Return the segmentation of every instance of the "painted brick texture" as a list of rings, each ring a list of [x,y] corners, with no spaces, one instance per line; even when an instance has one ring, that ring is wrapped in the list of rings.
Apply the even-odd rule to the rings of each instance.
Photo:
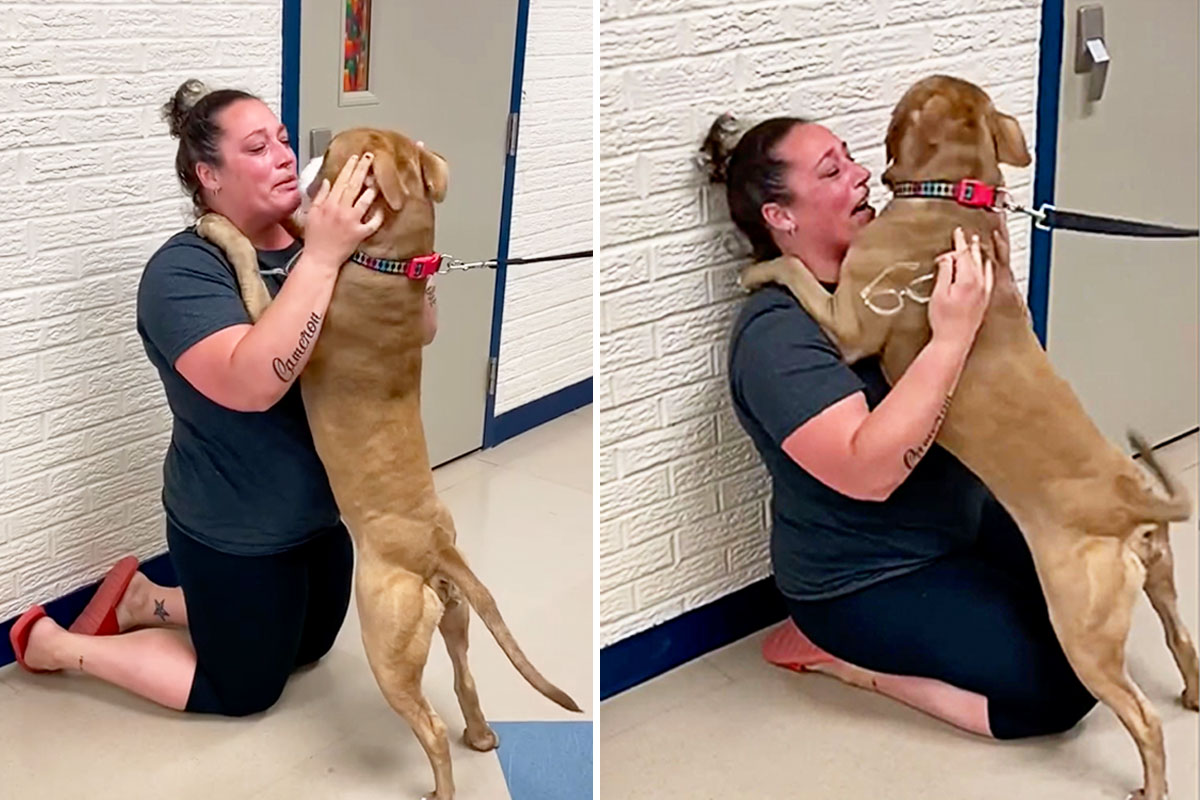
[[[591,0],[531,0],[530,4],[509,251],[511,255],[527,257],[591,249],[593,225],[593,9]],[[508,267],[497,378],[496,413],[500,414],[593,376],[593,265],[591,259]]]
[[[197,76],[213,87],[234,86],[256,92],[278,111],[281,43],[280,4],[275,0],[205,0],[201,2],[110,2],[81,3],[12,3],[0,17],[0,181],[6,188],[0,205],[0,465],[0,619],[11,618],[31,602],[52,599],[97,579],[115,558],[130,551],[144,558],[165,550],[160,502],[162,457],[169,437],[170,417],[162,391],[135,332],[134,302],[138,279],[148,256],[169,236],[189,222],[189,205],[173,176],[174,145],[157,110],[183,80]]]
[[[723,187],[707,187],[693,160],[702,137],[717,114],[731,110],[745,125],[775,115],[798,115],[823,123],[841,136],[872,173],[872,201],[879,208],[888,196],[878,181],[884,167],[883,138],[891,109],[905,89],[921,77],[940,72],[964,77],[988,89],[998,108],[1017,117],[1033,148],[1040,14],[1040,0],[780,0],[598,0],[600,21],[597,87],[599,108],[600,356],[597,385],[600,489],[600,644],[611,644],[768,575],[767,538],[769,484],[752,447],[731,412],[725,381],[726,334],[740,301],[734,278],[745,251],[725,211]],[[1023,286],[1028,277],[1028,224],[1012,219],[1013,269]],[[1005,172],[1018,202],[1029,202],[1033,167]]]

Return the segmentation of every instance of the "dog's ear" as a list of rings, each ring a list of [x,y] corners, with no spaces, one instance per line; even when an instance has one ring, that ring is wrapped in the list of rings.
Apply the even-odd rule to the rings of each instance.
[[[1013,116],[993,111],[991,117],[991,125],[996,145],[997,158],[999,162],[1021,167],[1028,166],[1031,162],[1031,157],[1018,121]]]
[[[424,186],[428,196],[435,202],[441,203],[445,198],[448,187],[448,163],[442,156],[432,151],[425,149],[423,145],[418,145],[419,158]]]
[[[381,192],[389,207],[394,211],[400,210],[406,198],[419,193],[421,189],[410,163],[398,164],[396,156],[391,152],[378,154],[372,169]]]

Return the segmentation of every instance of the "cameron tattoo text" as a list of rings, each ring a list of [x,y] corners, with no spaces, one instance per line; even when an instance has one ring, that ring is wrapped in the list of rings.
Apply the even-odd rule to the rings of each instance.
[[[276,376],[282,381],[286,383],[295,377],[296,370],[304,355],[312,344],[320,327],[321,316],[313,312],[300,334],[297,346],[286,360],[277,357],[273,360],[272,365]]]
[[[904,455],[904,462],[907,469],[912,470],[920,460],[933,442],[944,420],[951,402],[951,395],[947,395],[937,416],[927,436],[918,448],[909,448]]]

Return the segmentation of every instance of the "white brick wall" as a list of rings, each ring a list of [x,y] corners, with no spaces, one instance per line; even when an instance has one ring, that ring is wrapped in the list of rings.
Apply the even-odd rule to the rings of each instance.
[[[593,74],[592,63],[593,13],[591,0],[531,0],[526,51],[509,254],[517,258],[591,249],[593,222]],[[593,362],[593,271],[591,259],[508,267],[501,335],[495,411],[500,414],[592,376]]]
[[[165,551],[160,505],[161,463],[171,420],[157,379],[135,334],[135,288],[146,259],[167,237],[185,225],[188,205],[173,176],[174,145],[157,110],[183,80],[197,76],[213,87],[234,86],[260,94],[278,111],[281,40],[280,3],[276,0],[206,0],[202,2],[110,2],[89,3],[8,3],[0,17],[0,208],[0,508],[0,620],[10,618],[32,602],[55,598],[98,578],[114,558],[131,551],[143,558]]]
[[[873,173],[872,200],[878,206],[887,198],[878,181],[884,165],[883,138],[892,106],[913,82],[936,71],[959,75],[985,87],[1000,109],[1017,117],[1033,148],[1040,2],[1033,0],[600,0],[599,126],[601,349],[596,395],[599,413],[601,636],[605,646],[769,575],[766,541],[768,481],[730,409],[724,374],[727,330],[740,301],[733,280],[742,247],[732,235],[721,187],[707,187],[692,163],[698,146],[715,115],[730,110],[747,124],[776,115],[802,115],[831,127]],[[1028,225],[1013,220],[1013,267],[1023,284],[1028,272]],[[1029,201],[1033,168],[1007,172],[1018,201]]]

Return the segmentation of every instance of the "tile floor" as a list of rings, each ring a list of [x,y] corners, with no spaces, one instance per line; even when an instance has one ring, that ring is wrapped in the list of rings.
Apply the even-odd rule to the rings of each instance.
[[[1071,734],[1002,744],[970,736],[900,704],[819,675],[793,673],[765,664],[758,653],[764,630],[602,703],[600,715],[600,778],[604,800],[781,798],[921,800],[948,799],[990,800],[1087,798],[1121,800],[1141,782],[1141,768],[1133,742],[1108,708],[1098,707]],[[1183,685],[1163,640],[1161,628],[1147,601],[1139,602],[1128,647],[1129,670],[1164,718],[1171,800],[1197,800],[1198,716],[1176,702]],[[1194,637],[1197,633],[1197,523],[1195,518],[1171,528],[1181,611]],[[1198,497],[1196,435],[1161,449],[1163,463],[1186,481],[1193,498]]]
[[[0,669],[0,798],[117,800],[240,800],[418,798],[434,788],[428,761],[406,724],[387,707],[366,665],[354,604],[332,652],[316,666],[293,677],[279,703],[265,714],[241,720],[182,716],[83,677],[29,675],[14,665]],[[524,684],[477,618],[472,620],[471,662],[485,714],[494,721],[590,721],[593,707],[592,576],[592,414],[589,406],[486,451],[460,459],[434,472],[440,493],[454,514],[462,546],[477,574],[487,583],[525,652],[544,674],[574,697],[586,711],[582,716],[565,712]],[[451,730],[451,749],[459,800],[510,798],[498,755],[476,753],[455,740],[464,726],[453,691],[451,666],[436,635],[423,682],[429,699]]]

